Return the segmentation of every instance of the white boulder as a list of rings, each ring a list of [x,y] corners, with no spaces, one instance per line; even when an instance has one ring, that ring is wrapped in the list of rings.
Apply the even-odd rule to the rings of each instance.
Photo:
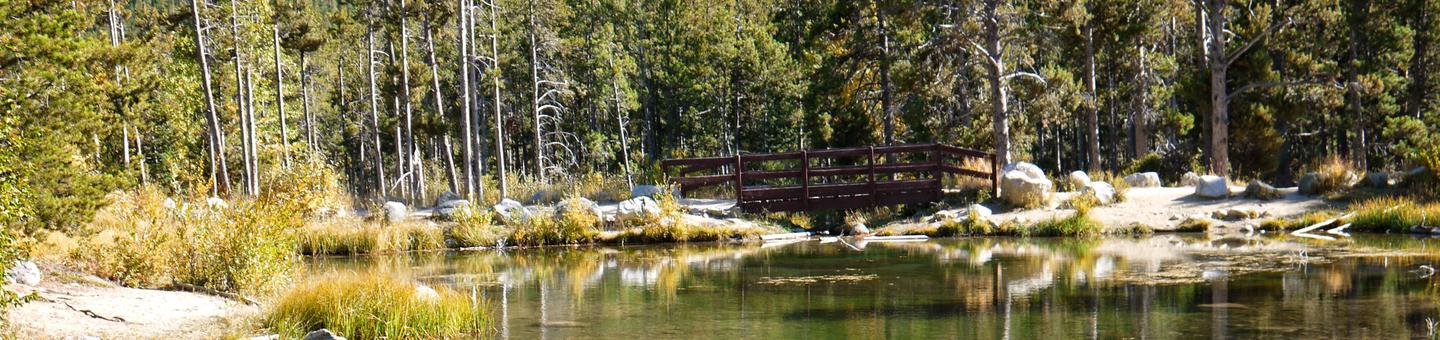
[[[1229,197],[1231,193],[1229,188],[1227,179],[1223,177],[1211,175],[1200,176],[1200,179],[1196,186],[1195,195],[1203,198],[1216,199]]]
[[[1043,171],[1039,171],[1037,166],[1031,171],[1019,167],[1004,173],[1001,182],[1001,198],[1010,204],[1023,207],[1036,207],[1046,205],[1051,201],[1054,191],[1054,183],[1043,175]],[[1040,176],[1031,176],[1038,172]],[[1023,166],[1029,163],[1018,163]]]
[[[573,197],[561,201],[557,207],[557,213],[563,215],[573,213],[579,213],[588,215],[598,219],[603,216],[600,206],[595,202],[583,197]]]
[[[34,286],[39,284],[42,278],[42,273],[34,261],[15,261],[9,269],[5,273],[6,282],[10,283]]]
[[[1116,191],[1112,185],[1106,182],[1090,182],[1081,189],[1082,194],[1086,194],[1094,196],[1098,200],[1100,204],[1109,204],[1114,202]]]
[[[207,206],[212,209],[217,210],[223,210],[229,207],[224,199],[217,197],[211,197],[206,200]]]
[[[1195,186],[1200,182],[1201,176],[1193,172],[1188,172],[1182,176],[1181,182],[1182,186],[1191,186],[1191,187]]]
[[[640,196],[628,200],[622,201],[617,204],[616,220],[623,221],[657,216],[661,213],[661,209],[656,201],[647,196]]]
[[[979,204],[973,204],[968,207],[967,218],[972,215],[977,217],[981,219],[987,219],[993,214],[991,209]]]
[[[384,209],[387,218],[391,221],[398,221],[404,219],[408,211],[404,203],[393,201],[389,201],[384,204]]]
[[[1070,187],[1074,189],[1078,189],[1083,188],[1091,182],[1091,178],[1083,171],[1076,170],[1068,174],[1068,180]]]
[[[1024,172],[1027,177],[1032,178],[1047,178],[1045,173],[1039,166],[1026,162],[1019,162],[1006,165],[1001,173],[1008,173],[1012,171],[1019,171]]]
[[[666,193],[667,186],[647,185],[635,185],[631,190],[631,197],[654,197],[660,194]],[[670,194],[674,197],[681,197],[678,188],[676,189],[670,190]]]
[[[1125,177],[1124,179],[1129,186],[1139,188],[1156,187],[1160,187],[1162,184],[1158,175],[1158,173],[1152,172],[1145,172],[1141,173],[1136,173]]]
[[[527,219],[532,213],[519,202],[511,199],[504,199],[492,207],[495,213],[503,219]]]

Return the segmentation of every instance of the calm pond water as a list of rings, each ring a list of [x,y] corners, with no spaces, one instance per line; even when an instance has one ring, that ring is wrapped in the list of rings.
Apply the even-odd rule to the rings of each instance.
[[[1440,240],[1378,234],[1331,242],[1288,238],[1211,239],[1198,235],[1158,235],[1153,237],[1091,240],[990,238],[945,238],[922,242],[857,244],[808,242],[781,245],[731,244],[561,248],[416,254],[402,256],[310,259],[310,271],[381,271],[472,293],[494,308],[494,336],[514,339],[611,338],[646,339],[671,338],[953,338],[966,339],[1179,338],[1392,339],[1429,337],[1430,321],[1440,322],[1440,283],[1427,267],[1440,264]]]

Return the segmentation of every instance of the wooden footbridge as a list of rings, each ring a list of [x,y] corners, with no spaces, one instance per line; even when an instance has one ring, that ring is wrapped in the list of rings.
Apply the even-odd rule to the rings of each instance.
[[[958,180],[970,178],[972,182],[988,182],[991,192],[997,192],[999,170],[993,154],[941,144],[909,144],[903,145],[858,147],[775,153],[749,154],[721,157],[670,159],[661,162],[662,169],[684,194],[703,188],[725,185],[733,187],[737,206],[746,211],[804,211],[842,209],[934,202],[942,198],[947,175],[953,175]]]

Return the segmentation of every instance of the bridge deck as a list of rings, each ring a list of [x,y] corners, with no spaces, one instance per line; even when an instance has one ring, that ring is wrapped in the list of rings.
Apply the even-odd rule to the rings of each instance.
[[[847,209],[938,201],[942,196],[947,175],[988,180],[993,193],[998,183],[998,171],[993,154],[941,144],[907,144],[740,155],[721,157],[673,159],[661,161],[662,168],[681,189],[682,194],[703,188],[724,185],[732,186],[738,207],[752,211],[802,211],[836,209]]]

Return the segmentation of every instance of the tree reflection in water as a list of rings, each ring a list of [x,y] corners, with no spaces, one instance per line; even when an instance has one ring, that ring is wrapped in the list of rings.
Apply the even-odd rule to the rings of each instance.
[[[940,239],[916,243],[869,243],[861,252],[836,243],[805,242],[775,247],[745,244],[554,248],[415,254],[377,257],[312,259],[311,271],[353,270],[408,276],[424,282],[477,290],[477,297],[494,306],[496,336],[503,338],[657,338],[814,338],[818,337],[961,338],[1087,338],[1296,337],[1408,337],[1425,335],[1424,319],[1437,317],[1434,282],[1408,272],[1419,265],[1437,263],[1434,241],[1393,236],[1368,236],[1341,243],[1272,238],[1211,239],[1198,236],[1157,235],[1153,237],[1091,240],[994,238]]]

